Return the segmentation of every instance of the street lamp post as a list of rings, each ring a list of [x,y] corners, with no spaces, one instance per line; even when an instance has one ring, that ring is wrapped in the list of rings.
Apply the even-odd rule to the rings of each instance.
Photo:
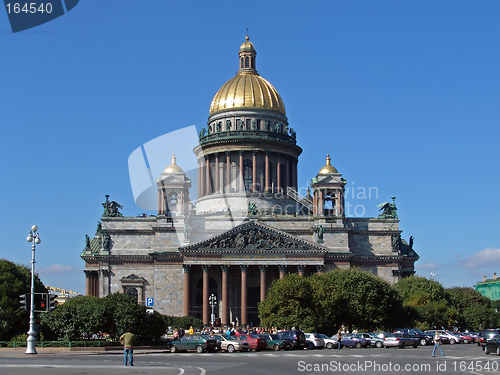
[[[35,265],[35,250],[36,244],[40,244],[41,241],[37,232],[38,228],[36,225],[33,225],[29,234],[27,238],[27,241],[32,243],[31,277],[30,310],[29,328],[27,342],[27,349],[25,354],[37,354],[36,349],[35,323],[34,306],[34,297]]]
[[[214,322],[215,318],[214,313],[214,309],[217,304],[217,297],[213,294],[211,294],[209,298],[209,302],[211,307],[211,321],[212,327],[214,326]]]

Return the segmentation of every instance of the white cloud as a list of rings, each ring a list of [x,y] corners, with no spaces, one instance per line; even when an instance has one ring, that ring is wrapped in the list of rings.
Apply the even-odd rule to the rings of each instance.
[[[419,270],[431,270],[441,268],[434,262],[429,262],[422,264],[418,264],[418,262],[415,266],[415,268]]]
[[[467,269],[474,269],[487,266],[491,268],[492,267],[500,267],[500,249],[487,248],[487,249],[481,251],[463,260],[460,264],[461,267]]]
[[[78,272],[78,270],[74,269],[72,266],[68,265],[67,266],[56,264],[54,264],[47,267],[42,267],[38,270],[40,274],[50,275],[53,274],[59,274],[59,275],[72,273],[74,272]]]

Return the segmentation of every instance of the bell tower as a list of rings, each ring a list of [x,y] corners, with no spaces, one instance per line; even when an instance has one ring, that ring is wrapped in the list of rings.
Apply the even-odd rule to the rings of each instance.
[[[318,216],[330,216],[345,217],[344,201],[344,189],[346,181],[331,163],[330,155],[327,153],[326,164],[319,172],[316,177],[311,179],[311,186],[313,190],[313,215]]]
[[[191,187],[191,181],[183,171],[181,167],[176,164],[175,152],[172,156],[171,164],[161,174],[161,178],[157,178],[156,182],[158,189],[158,215],[173,216],[189,215],[190,209],[189,188]]]

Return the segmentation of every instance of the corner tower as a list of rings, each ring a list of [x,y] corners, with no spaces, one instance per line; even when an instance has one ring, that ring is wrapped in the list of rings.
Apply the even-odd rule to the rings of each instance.
[[[296,143],[296,133],[289,125],[283,100],[276,89],[268,81],[261,77],[256,68],[256,58],[257,52],[247,36],[239,51],[239,69],[236,75],[222,86],[215,95],[211,103],[207,127],[199,131],[200,143],[194,150],[198,160],[199,181],[197,211],[206,212],[220,211],[224,202],[217,203],[213,200],[222,196],[226,198],[244,197],[255,203],[260,213],[285,213],[287,188],[297,189],[297,162],[302,150]],[[295,202],[293,202],[287,211],[296,212]],[[245,204],[236,205],[239,210],[246,210]]]

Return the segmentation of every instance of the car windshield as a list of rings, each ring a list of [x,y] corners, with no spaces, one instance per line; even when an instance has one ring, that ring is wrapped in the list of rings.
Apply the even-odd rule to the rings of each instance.
[[[325,339],[329,339],[329,337],[327,335],[323,334],[318,334],[318,337]]]
[[[267,336],[270,336],[272,340],[279,340],[279,336],[276,334],[272,334]]]
[[[413,331],[420,335],[422,335],[425,333],[420,330],[416,328],[414,328]]]
[[[247,336],[251,338],[258,338],[256,339],[260,338],[255,334],[248,334]]]

